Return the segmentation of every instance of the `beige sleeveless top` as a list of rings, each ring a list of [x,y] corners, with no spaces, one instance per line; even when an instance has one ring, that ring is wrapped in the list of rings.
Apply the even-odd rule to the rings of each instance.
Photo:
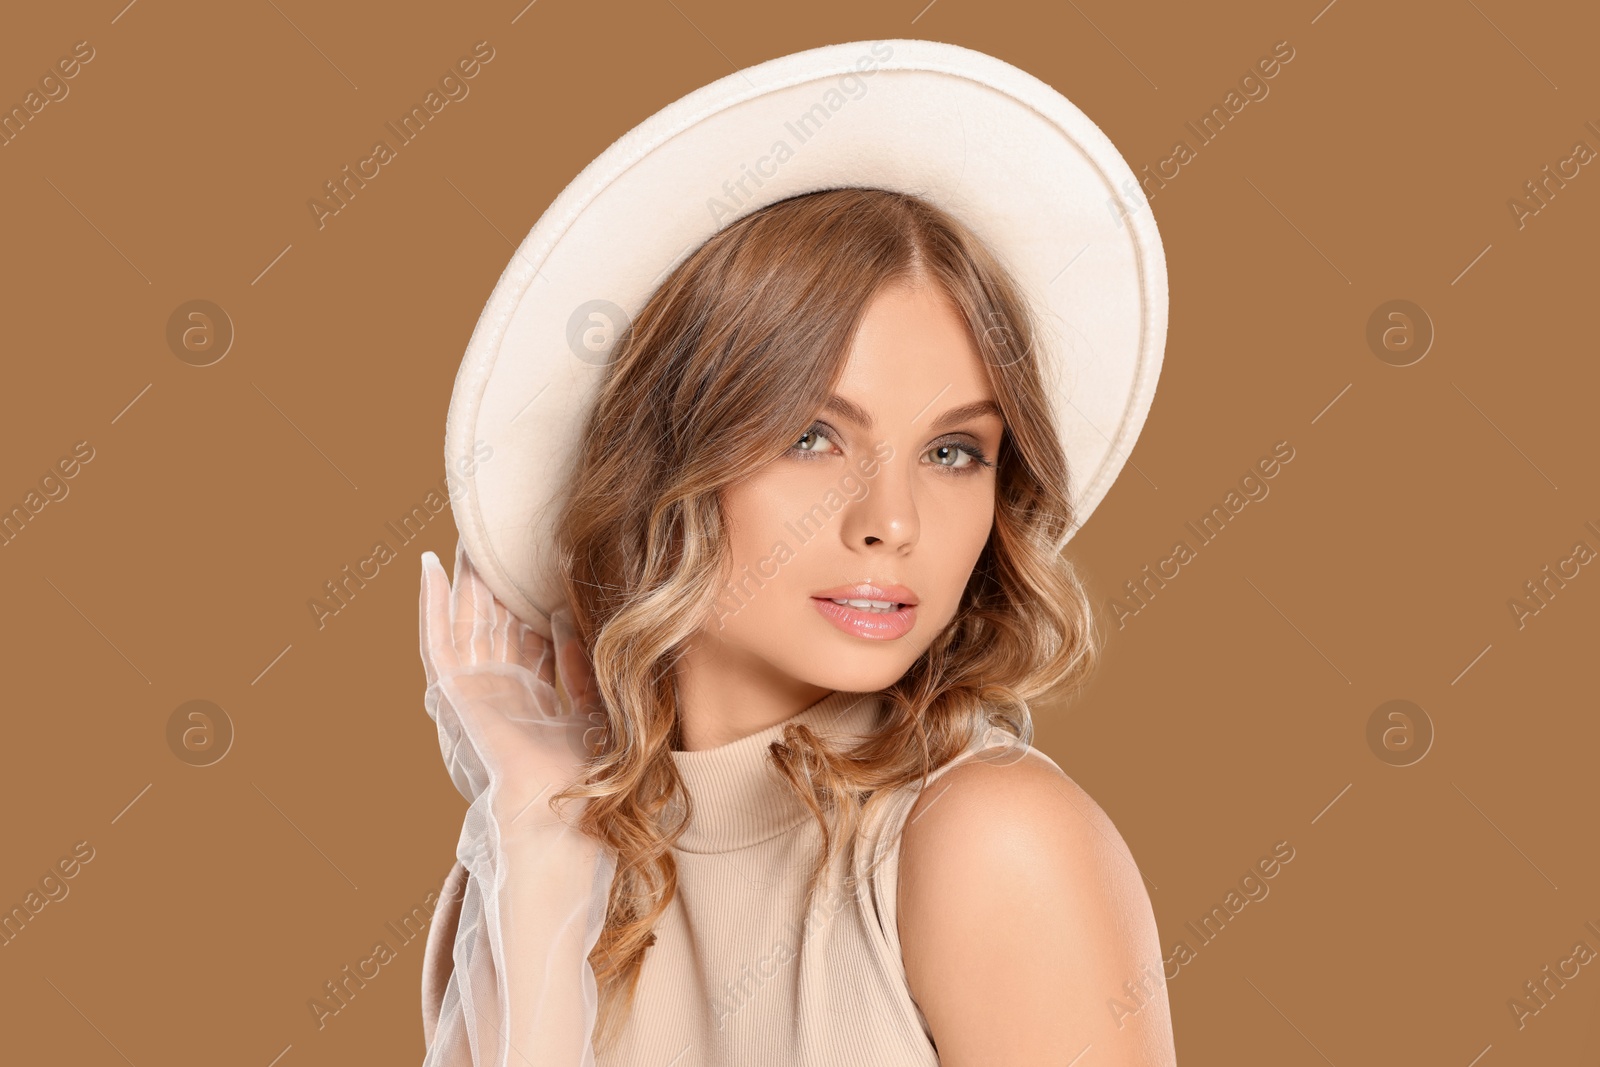
[[[715,749],[672,753],[692,803],[692,820],[675,847],[679,883],[674,898],[656,927],[657,941],[646,953],[631,1014],[614,1043],[597,1050],[596,1067],[821,1067],[870,1063],[878,1067],[931,1067],[939,1062],[925,1019],[908,991],[899,943],[895,907],[901,831],[918,793],[919,782],[895,791],[864,825],[855,849],[830,871],[807,913],[803,890],[821,846],[821,832],[812,814],[787,788],[770,762],[768,748],[788,723],[802,722],[846,747],[877,729],[881,705],[879,694],[835,693],[784,722]],[[929,776],[929,781],[1010,733],[991,727],[986,737]],[[845,862],[866,873],[853,893],[842,887],[841,869]]]

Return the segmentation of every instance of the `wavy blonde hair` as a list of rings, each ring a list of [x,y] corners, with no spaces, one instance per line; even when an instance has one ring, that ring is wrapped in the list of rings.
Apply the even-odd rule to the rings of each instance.
[[[557,521],[557,548],[576,633],[589,655],[609,726],[583,777],[551,801],[587,796],[579,824],[618,856],[605,924],[590,957],[601,996],[596,1034],[604,1041],[631,1007],[642,961],[677,887],[673,845],[691,812],[671,754],[680,741],[674,670],[677,659],[711,614],[723,582],[728,537],[720,491],[784,454],[808,427],[842,373],[857,325],[876,291],[894,281],[922,280],[941,286],[961,312],[981,355],[1006,428],[997,461],[994,525],[952,622],[896,683],[881,693],[887,716],[874,736],[851,752],[837,751],[802,724],[791,724],[769,750],[774,766],[821,823],[823,843],[807,892],[853,840],[873,801],[942,767],[995,724],[1029,744],[1034,733],[1028,703],[1046,692],[1078,691],[1098,662],[1100,644],[1085,591],[1061,548],[1076,524],[1069,496],[1069,474],[1035,353],[1036,325],[1013,279],[976,236],[948,213],[914,195],[852,186],[779,200],[723,228],[672,271],[618,340]]]

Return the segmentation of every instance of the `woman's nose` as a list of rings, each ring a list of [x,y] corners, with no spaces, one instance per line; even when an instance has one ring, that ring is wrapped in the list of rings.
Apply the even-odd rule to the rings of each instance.
[[[867,491],[861,498],[849,504],[841,533],[848,546],[879,549],[884,546],[897,553],[909,550],[918,541],[920,526],[910,462],[897,455],[880,463],[874,476],[867,481]]]

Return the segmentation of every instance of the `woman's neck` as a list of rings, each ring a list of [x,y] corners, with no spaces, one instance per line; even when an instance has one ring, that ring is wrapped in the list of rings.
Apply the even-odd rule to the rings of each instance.
[[[784,675],[764,661],[721,645],[708,643],[702,634],[693,639],[675,667],[682,751],[696,751],[720,746],[781,723],[831,694],[833,690]]]

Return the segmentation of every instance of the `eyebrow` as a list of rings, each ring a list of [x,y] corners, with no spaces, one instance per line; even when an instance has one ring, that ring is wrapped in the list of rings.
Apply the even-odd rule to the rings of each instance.
[[[992,415],[1003,419],[1003,412],[994,400],[981,400],[951,408],[932,423],[936,427],[954,424],[986,415]],[[870,412],[836,393],[824,405],[824,410],[834,411],[863,429],[871,429],[874,421]]]

